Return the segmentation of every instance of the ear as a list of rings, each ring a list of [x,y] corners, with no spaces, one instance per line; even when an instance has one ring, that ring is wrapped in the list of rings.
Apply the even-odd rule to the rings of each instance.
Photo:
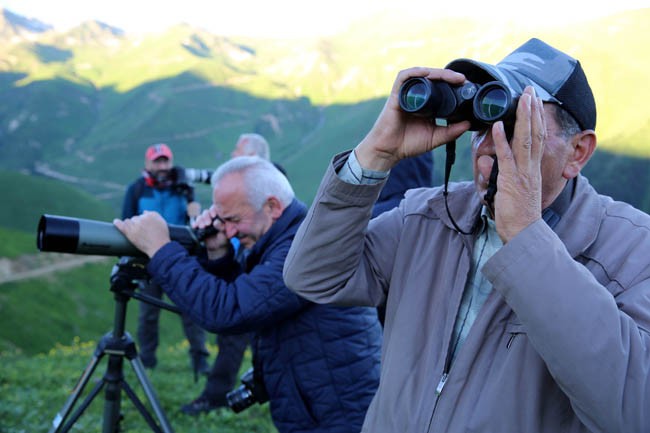
[[[265,207],[269,210],[267,211],[274,221],[280,218],[284,210],[284,207],[277,197],[271,196],[266,199]]]
[[[570,154],[563,172],[563,176],[567,179],[571,179],[576,177],[587,163],[595,151],[597,144],[597,140],[595,132],[592,130],[585,130],[574,136],[571,143],[573,150],[571,154]]]

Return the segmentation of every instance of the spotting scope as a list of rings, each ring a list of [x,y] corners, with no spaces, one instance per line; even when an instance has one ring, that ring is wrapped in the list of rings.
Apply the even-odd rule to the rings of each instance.
[[[56,252],[89,255],[142,257],[146,255],[135,247],[112,223],[71,217],[44,214],[40,217],[37,234],[37,246],[40,251],[49,252]],[[200,250],[202,240],[210,234],[215,233],[215,230],[194,230],[188,226],[168,224],[169,231],[171,239],[178,242],[192,254],[196,253]]]

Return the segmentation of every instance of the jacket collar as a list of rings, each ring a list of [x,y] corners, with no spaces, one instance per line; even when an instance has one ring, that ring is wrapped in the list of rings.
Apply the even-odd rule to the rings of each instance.
[[[568,182],[563,191],[551,205],[543,211],[543,217],[546,222],[562,240],[572,257],[576,257],[584,251],[595,241],[604,211],[600,203],[599,196],[584,176],[580,176]],[[433,215],[451,229],[456,230],[449,215],[454,218],[457,225],[466,233],[474,233],[475,229],[480,226],[481,203],[472,182],[449,183],[449,193],[447,197],[448,213],[446,209],[442,188],[436,188],[434,194],[429,200],[429,208]]]
[[[452,230],[456,230],[451,218],[453,218],[456,224],[464,233],[472,233],[480,223],[481,204],[478,195],[476,194],[473,182],[465,181],[467,182],[450,183],[448,187],[447,204],[445,204],[445,199],[442,188],[437,188],[433,196],[429,201],[429,208],[437,218]]]
[[[294,198],[291,204],[285,209],[280,217],[273,224],[269,229],[255,244],[252,248],[247,261],[249,264],[252,257],[258,257],[257,261],[267,248],[278,240],[288,236],[294,236],[300,223],[305,216],[307,211],[305,204]]]
[[[605,212],[600,200],[600,197],[590,184],[587,178],[580,175],[573,182],[569,182],[571,188],[565,188],[565,193],[567,189],[571,192],[568,205],[562,215],[554,230],[565,245],[572,257],[577,257],[594,243],[600,228],[601,222]]]

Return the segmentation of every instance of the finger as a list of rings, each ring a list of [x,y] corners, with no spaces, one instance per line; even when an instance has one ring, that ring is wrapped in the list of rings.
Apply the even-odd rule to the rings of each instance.
[[[543,102],[540,97],[535,97],[532,105],[531,116],[532,123],[531,128],[532,139],[531,156],[531,161],[536,163],[537,166],[541,160],[544,150],[547,132],[545,115],[543,106]]]
[[[206,222],[207,219],[205,213],[203,213],[198,217],[197,217],[194,223],[195,226],[199,228],[203,228],[207,225]]]
[[[466,120],[457,123],[453,123],[443,127],[439,127],[434,130],[433,143],[439,143],[444,144],[456,139],[469,130],[471,123]]]
[[[393,94],[397,95],[402,84],[410,78],[421,77],[425,77],[432,81],[441,80],[454,84],[462,84],[465,80],[465,76],[458,72],[453,71],[449,69],[444,69],[421,67],[413,67],[400,71],[394,83],[392,91]]]
[[[517,167],[528,167],[531,156],[532,139],[531,136],[531,111],[532,97],[530,92],[532,88],[527,87],[519,100],[516,115],[516,119],[513,136],[511,142],[512,151],[515,163]]]
[[[122,220],[118,219],[114,219],[113,221],[113,225],[121,232],[124,233],[124,223]]]
[[[492,128],[492,137],[495,147],[498,163],[499,171],[503,176],[498,176],[497,181],[502,180],[507,177],[510,178],[512,174],[516,169],[512,150],[508,142],[503,122],[499,121],[494,124]]]

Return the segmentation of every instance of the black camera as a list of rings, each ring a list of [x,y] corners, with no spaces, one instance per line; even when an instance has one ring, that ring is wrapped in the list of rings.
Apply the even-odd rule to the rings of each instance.
[[[226,395],[227,403],[233,412],[238,413],[246,409],[255,403],[262,404],[268,401],[269,399],[265,386],[261,378],[257,377],[253,368],[251,368],[241,376],[242,385]]]
[[[188,182],[193,183],[199,183],[210,184],[213,171],[207,169],[185,168],[184,170],[185,178]]]
[[[421,77],[414,77],[405,81],[399,89],[399,103],[402,110],[415,115],[432,119],[445,119],[450,123],[454,123],[468,119],[471,123],[470,131],[483,129],[496,122],[501,120],[508,124],[514,123],[518,97],[513,95],[509,88],[503,83],[499,81],[493,81],[480,85],[467,81],[462,85],[454,86],[442,81],[434,81]]]

